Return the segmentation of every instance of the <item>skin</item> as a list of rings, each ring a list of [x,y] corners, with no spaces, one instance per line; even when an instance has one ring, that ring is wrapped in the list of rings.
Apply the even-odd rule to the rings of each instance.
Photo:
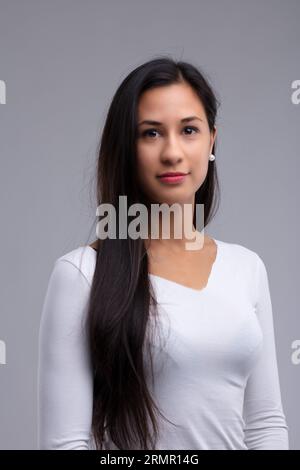
[[[161,122],[161,126],[145,124],[139,125],[139,133],[137,145],[138,159],[138,175],[139,183],[151,202],[172,204],[176,202],[180,204],[195,204],[195,194],[204,181],[208,170],[209,158],[216,138],[217,130],[210,131],[205,110],[198,96],[190,85],[185,82],[164,87],[155,88],[147,91],[141,96],[138,106],[138,124],[145,120],[151,120]],[[171,236],[167,239],[151,239],[145,242],[149,257],[149,272],[194,289],[200,290],[207,285],[208,279],[217,254],[217,246],[213,240],[204,234],[204,243],[201,249],[194,251],[186,250],[185,245],[186,241],[191,241],[184,236],[180,239],[175,239],[171,224]],[[165,185],[156,176],[168,171],[180,171],[188,174],[182,183],[174,185]],[[181,119],[190,116],[197,116],[200,120],[196,119],[182,124]],[[194,226],[190,220],[190,227]]]
[[[217,133],[216,127],[210,132],[205,110],[198,96],[187,82],[147,90],[141,97],[138,104],[137,174],[139,183],[151,202],[172,204],[176,202],[180,204],[195,204],[195,194],[204,181],[208,170],[209,159]],[[167,240],[162,238],[145,240],[145,245],[148,252],[149,272],[156,275],[197,290],[202,290],[207,284],[211,270],[217,254],[217,247],[214,241],[205,234],[202,248],[195,251],[186,250],[185,243],[192,240],[184,237],[180,239],[174,237],[173,224],[174,220],[171,216],[170,236]],[[182,183],[170,185],[164,184],[158,179],[158,175],[168,171],[180,171],[188,174]],[[139,124],[145,120],[159,121],[162,125]],[[182,118],[196,116],[201,119],[194,119],[188,122],[181,122]],[[97,240],[91,246],[97,249]],[[193,227],[191,219],[189,227]]]
[[[171,204],[175,202],[182,204],[187,203],[194,204],[195,194],[204,181],[208,170],[208,161],[216,136],[216,131],[210,132],[204,108],[196,93],[187,83],[152,89],[144,93],[140,99],[138,107],[138,124],[145,120],[153,120],[161,122],[163,126],[157,126],[145,124],[139,125],[139,135],[137,144],[138,160],[138,178],[140,184],[152,202]],[[162,183],[156,176],[168,171],[175,171],[190,172],[185,179],[184,183],[170,186]],[[180,123],[181,119],[192,115],[198,116],[202,121],[196,119],[187,123]],[[199,132],[192,131],[191,126],[197,128]],[[184,240],[174,243],[184,244]],[[148,135],[141,135],[147,130]]]

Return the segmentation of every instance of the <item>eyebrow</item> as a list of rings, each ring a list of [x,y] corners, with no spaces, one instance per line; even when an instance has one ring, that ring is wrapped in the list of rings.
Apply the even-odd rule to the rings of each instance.
[[[139,126],[143,124],[155,125],[158,126],[162,125],[162,123],[157,121],[151,120],[145,120],[141,122],[137,125]],[[182,118],[180,122],[189,122],[196,119],[202,121],[203,123],[203,120],[197,116],[189,116],[189,117]]]

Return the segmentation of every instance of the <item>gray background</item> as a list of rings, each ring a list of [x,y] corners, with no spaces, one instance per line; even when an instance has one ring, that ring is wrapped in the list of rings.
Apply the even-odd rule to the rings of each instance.
[[[288,423],[291,448],[300,449],[300,365],[293,365],[291,343],[300,337],[299,296],[299,153],[300,105],[291,104],[291,82],[300,78],[300,0],[256,0],[162,1],[30,0],[0,0],[0,78],[7,83],[7,103],[0,106],[0,184],[1,218],[0,245],[1,255],[0,338],[6,342],[8,364],[0,366],[1,393],[0,412],[0,449],[35,449],[37,445],[37,373],[38,331],[42,305],[54,260],[66,252],[95,239],[94,223],[95,205],[94,199],[96,147],[110,101],[121,80],[135,67],[159,54],[165,54],[194,63],[206,72],[222,103],[218,120],[218,143],[216,158],[221,184],[221,205],[217,216],[206,232],[218,239],[241,244],[257,252],[265,262],[268,272],[272,299],[283,404]]]

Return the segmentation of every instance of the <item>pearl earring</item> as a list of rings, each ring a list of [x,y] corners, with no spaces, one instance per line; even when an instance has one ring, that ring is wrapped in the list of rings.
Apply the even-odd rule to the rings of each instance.
[[[209,158],[210,161],[214,161],[215,159],[215,155],[213,154],[211,154]]]

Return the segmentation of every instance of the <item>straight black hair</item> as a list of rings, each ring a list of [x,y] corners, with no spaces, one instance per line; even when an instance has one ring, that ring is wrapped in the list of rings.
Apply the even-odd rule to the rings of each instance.
[[[118,449],[154,449],[159,434],[158,415],[169,421],[161,412],[155,402],[149,386],[149,363],[151,368],[152,383],[155,379],[151,354],[151,318],[158,320],[157,305],[148,272],[148,255],[142,238],[127,239],[97,239],[96,265],[90,294],[86,325],[89,338],[90,355],[94,376],[92,432],[97,449],[105,449],[106,440],[110,439]],[[179,83],[188,83],[197,94],[205,110],[210,131],[214,129],[219,102],[208,81],[200,70],[190,63],[174,60],[167,56],[160,56],[137,67],[122,81],[115,94],[110,105],[102,134],[97,162],[97,205],[104,203],[113,204],[118,214],[119,196],[127,196],[128,205],[136,203],[149,203],[138,183],[136,170],[137,108],[140,96],[148,89]],[[215,213],[219,203],[219,186],[215,161],[209,161],[206,178],[195,194],[195,204],[204,204],[204,227],[208,224]],[[196,218],[194,213],[194,224],[196,227]],[[216,152],[214,143],[212,153]]]

